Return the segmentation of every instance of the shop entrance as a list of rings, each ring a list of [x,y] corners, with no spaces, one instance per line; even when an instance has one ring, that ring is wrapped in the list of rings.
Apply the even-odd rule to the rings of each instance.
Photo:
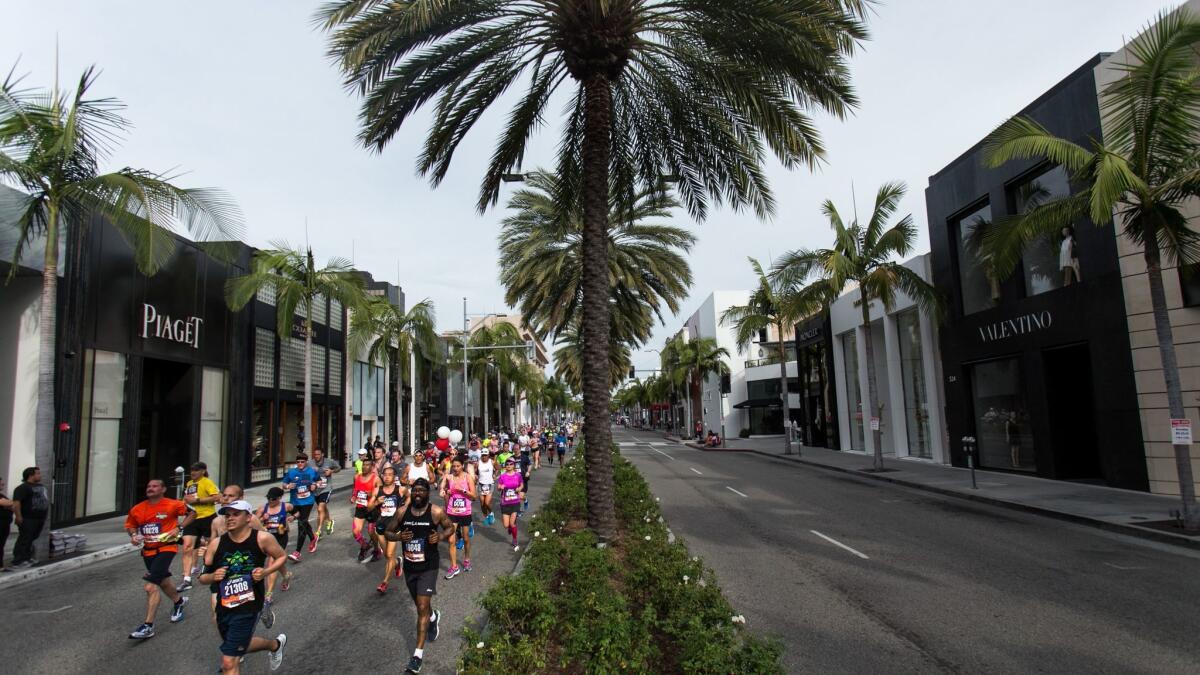
[[[195,368],[188,364],[144,357],[142,366],[141,402],[138,420],[137,453],[137,482],[135,496],[138,501],[149,478],[160,478],[167,482],[169,496],[173,497],[175,492],[175,467],[182,466],[187,469],[191,461],[193,440],[193,420],[195,413]]]
[[[1086,342],[1074,345],[1044,350],[1042,357],[1056,478],[1072,480],[1102,480],[1103,476],[1098,449],[1089,348]]]

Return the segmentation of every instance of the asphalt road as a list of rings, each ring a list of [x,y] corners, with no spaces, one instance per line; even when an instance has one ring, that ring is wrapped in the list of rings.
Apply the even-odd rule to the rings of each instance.
[[[982,505],[752,454],[704,452],[666,441],[660,435],[616,430],[615,441],[646,476],[674,533],[714,569],[727,596],[750,628],[779,637],[786,645],[785,662],[788,672],[831,673],[1200,673],[1200,554],[1033,515]]]
[[[210,619],[207,588],[198,587],[188,593],[191,599],[184,622],[169,624],[169,601],[163,600],[155,625],[157,636],[142,642],[127,637],[143,620],[145,601],[141,578],[144,568],[136,553],[96,564],[84,570],[0,591],[0,672],[16,674],[103,673],[171,675],[177,673],[213,673],[219,669],[218,634]],[[382,578],[383,562],[357,564],[357,545],[351,537],[348,493],[335,494],[333,513],[338,522],[333,536],[323,540],[315,554],[303,556],[301,563],[288,565],[296,574],[292,589],[275,597],[276,623],[272,630],[257,629],[256,636],[273,636],[282,630],[289,635],[281,673],[401,673],[411,655],[415,639],[415,611],[402,579],[394,579],[386,596],[378,595],[375,588]],[[451,580],[439,579],[434,605],[443,614],[440,640],[426,645],[423,674],[453,673],[461,645],[461,629],[466,621],[481,618],[476,599],[501,574],[511,573],[518,559],[500,525],[483,526],[477,513],[472,570]],[[530,515],[537,513],[558,471],[544,464],[531,480]],[[243,666],[244,673],[269,673],[266,653],[250,655]],[[530,535],[528,515],[520,520],[520,543],[524,549]],[[442,573],[449,566],[445,543],[441,545]],[[178,556],[172,568],[178,581],[181,567]]]

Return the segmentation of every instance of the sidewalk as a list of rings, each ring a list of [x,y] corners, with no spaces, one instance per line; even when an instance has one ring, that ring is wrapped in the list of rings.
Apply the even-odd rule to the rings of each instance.
[[[976,470],[977,489],[971,488],[970,469],[944,465],[925,460],[885,456],[883,474],[866,471],[872,467],[872,456],[865,453],[837,451],[821,448],[793,446],[793,451],[799,449],[800,455],[784,455],[782,437],[769,439],[729,439],[724,449],[705,448],[693,442],[683,442],[696,450],[748,452],[919,489],[1058,518],[1142,538],[1200,549],[1200,536],[1189,536],[1146,525],[1171,519],[1171,511],[1179,509],[1179,498],[1136,491],[994,471]],[[682,442],[675,436],[666,436],[671,440]]]
[[[57,529],[66,534],[81,534],[86,536],[86,547],[80,551],[27,569],[0,574],[0,590],[11,588],[28,582],[80,568],[88,564],[139,550],[129,542],[129,538],[124,529],[125,515]],[[245,498],[256,508],[265,503],[267,491],[279,483],[273,482],[245,489]],[[338,493],[350,487],[350,483],[340,478],[335,484],[334,493]],[[9,550],[5,552],[5,561],[11,560],[11,549],[17,534],[14,527],[9,539]]]

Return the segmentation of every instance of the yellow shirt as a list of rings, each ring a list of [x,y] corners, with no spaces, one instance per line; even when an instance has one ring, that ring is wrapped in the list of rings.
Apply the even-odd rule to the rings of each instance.
[[[199,499],[218,495],[220,492],[215,483],[207,477],[203,477],[197,481],[195,480],[189,480],[186,484],[184,495],[194,495]],[[190,505],[195,512],[198,519],[211,517],[216,515],[216,505],[212,503],[201,504],[197,502]]]

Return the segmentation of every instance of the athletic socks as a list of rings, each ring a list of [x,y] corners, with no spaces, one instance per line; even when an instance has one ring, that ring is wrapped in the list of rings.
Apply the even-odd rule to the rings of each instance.
[[[414,650],[414,656],[418,658],[423,659],[423,648],[418,648]]]

